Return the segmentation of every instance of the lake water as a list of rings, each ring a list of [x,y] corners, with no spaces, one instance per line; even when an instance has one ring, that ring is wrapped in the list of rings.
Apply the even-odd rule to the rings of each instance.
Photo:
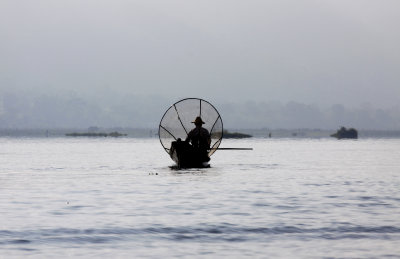
[[[400,258],[400,139],[365,139],[341,141],[333,139],[269,139],[223,140],[221,147],[254,147],[253,151],[218,151],[213,155],[210,169],[172,170],[168,167],[174,164],[156,139],[108,138],[0,138],[0,258],[20,258],[24,257],[43,258],[87,257],[152,258],[393,258]]]

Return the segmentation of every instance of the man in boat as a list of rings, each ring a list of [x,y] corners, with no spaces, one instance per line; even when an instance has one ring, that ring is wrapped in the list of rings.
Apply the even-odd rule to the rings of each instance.
[[[210,161],[208,154],[210,147],[211,142],[211,138],[210,134],[208,130],[202,127],[203,122],[201,117],[197,117],[193,123],[197,126],[189,132],[184,142],[179,138],[171,143],[171,147],[169,153],[171,157],[178,165],[178,167],[200,167],[204,166],[204,162]]]
[[[185,141],[190,142],[192,146],[194,151],[199,157],[203,162],[207,162],[211,159],[208,156],[208,151],[210,148],[211,141],[211,137],[209,131],[201,126],[206,123],[202,121],[201,117],[196,117],[196,119],[191,123],[194,123],[196,127],[189,132]]]

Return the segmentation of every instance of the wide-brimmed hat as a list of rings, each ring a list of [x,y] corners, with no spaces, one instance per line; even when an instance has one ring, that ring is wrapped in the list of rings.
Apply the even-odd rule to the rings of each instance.
[[[191,123],[198,124],[206,124],[202,121],[201,117],[196,117],[196,119]]]

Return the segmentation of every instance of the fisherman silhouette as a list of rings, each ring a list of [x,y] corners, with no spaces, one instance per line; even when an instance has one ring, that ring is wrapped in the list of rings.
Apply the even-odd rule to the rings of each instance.
[[[211,138],[210,134],[208,130],[202,127],[203,124],[205,124],[201,118],[202,117],[196,117],[196,119],[191,123],[194,123],[196,127],[189,132],[185,141],[191,143],[193,149],[194,155],[199,157],[198,158],[202,161],[200,162],[207,162],[211,159],[208,156],[208,151],[210,148]]]
[[[201,124],[206,124],[202,121],[201,117],[196,117],[195,121],[191,122],[194,123],[196,127],[189,132],[187,137],[185,141],[190,141],[190,142],[195,149],[206,151],[210,148],[211,139],[210,134],[207,129],[203,128]]]
[[[201,117],[197,117],[192,123],[194,123],[196,127],[189,132],[184,142],[179,138],[171,143],[171,147],[169,151],[171,157],[175,157],[174,161],[178,161],[178,167],[201,167],[206,166],[202,163],[210,161],[208,154],[210,148],[211,140],[211,136],[208,130],[202,127],[204,123]]]

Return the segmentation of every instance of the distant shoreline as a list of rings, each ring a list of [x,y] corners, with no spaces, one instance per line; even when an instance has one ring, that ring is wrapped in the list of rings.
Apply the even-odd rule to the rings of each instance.
[[[228,129],[228,131],[251,135],[254,138],[333,138],[329,136],[337,131],[336,129],[265,129]],[[66,137],[66,134],[74,132],[87,132],[87,129],[77,128],[33,129],[22,129],[0,128],[0,137]],[[102,128],[97,132],[116,132],[124,134],[123,138],[158,138],[158,128],[119,128]],[[400,130],[367,130],[359,129],[359,138],[400,138]]]
[[[125,137],[129,134],[124,133],[120,133],[116,131],[114,131],[110,133],[100,132],[78,132],[66,133],[65,136],[70,137]]]

